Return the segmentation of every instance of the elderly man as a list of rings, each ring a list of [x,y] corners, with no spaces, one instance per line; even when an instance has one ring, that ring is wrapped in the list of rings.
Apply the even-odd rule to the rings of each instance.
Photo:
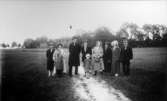
[[[81,46],[77,43],[77,39],[78,38],[74,37],[72,38],[72,42],[69,47],[69,75],[72,76],[72,68],[74,65],[75,69],[75,73],[77,76],[78,72],[78,67],[80,64],[80,58]]]
[[[128,76],[130,73],[130,60],[133,59],[133,54],[132,49],[128,44],[128,40],[127,39],[123,39],[123,47],[121,48],[120,59],[123,67],[123,71],[126,76]]]

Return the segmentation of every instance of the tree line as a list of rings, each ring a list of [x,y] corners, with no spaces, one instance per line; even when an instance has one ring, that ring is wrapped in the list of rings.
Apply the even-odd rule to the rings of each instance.
[[[82,41],[87,40],[89,41],[89,45],[91,46],[95,45],[95,41],[97,40],[101,40],[103,43],[108,42],[115,40],[121,41],[122,38],[126,38],[128,39],[131,46],[134,47],[166,47],[167,45],[167,26],[159,24],[145,24],[141,27],[134,23],[124,23],[117,32],[114,32],[109,29],[110,28],[104,27],[100,27],[94,31],[90,32],[86,31],[80,33],[76,33],[76,35],[75,36],[79,38],[79,42],[82,43]],[[45,36],[44,36],[34,39],[30,39],[32,38],[25,39],[23,45],[21,45],[25,48],[46,48],[48,47],[48,43],[52,42],[55,43],[55,47],[57,43],[61,43],[65,46],[63,47],[68,47],[69,43],[71,42],[71,38],[70,38],[50,39]],[[17,43],[13,43],[14,45]]]
[[[0,46],[4,48],[9,48],[7,47],[16,48],[21,48],[22,44],[21,46],[21,43],[18,43],[14,41],[14,42],[11,43],[11,45],[7,43],[1,43]]]
[[[91,46],[95,45],[95,41],[97,40],[101,40],[103,43],[106,42],[110,42],[114,40],[122,41],[120,40],[123,38],[127,38],[132,47],[163,47],[167,46],[167,26],[158,24],[145,24],[141,27],[134,23],[124,23],[117,32],[113,32],[106,27],[101,27],[92,32],[87,32],[85,31],[81,33],[76,33],[76,35],[75,36],[79,38],[79,42],[82,43],[82,41],[87,40],[89,41],[89,45]],[[71,38],[52,39],[49,39],[45,36],[42,37],[40,37],[34,40],[32,39],[27,39],[25,40],[23,46],[24,44],[25,48],[38,48],[47,47],[47,44],[50,42],[56,43],[54,44],[61,43],[66,47],[68,47],[69,43],[71,42]]]

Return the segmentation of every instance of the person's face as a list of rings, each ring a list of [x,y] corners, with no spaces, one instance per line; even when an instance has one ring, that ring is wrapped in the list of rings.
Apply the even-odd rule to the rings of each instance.
[[[53,49],[53,45],[50,45],[49,48]]]
[[[86,42],[84,42],[84,46],[87,46],[88,43]]]
[[[108,46],[107,42],[105,45],[106,49]]]
[[[100,41],[97,41],[96,44],[98,46],[102,45],[101,44]]]
[[[127,46],[128,44],[127,40],[123,41],[124,46]]]
[[[87,56],[86,59],[89,59],[90,57],[91,56]]]
[[[58,49],[61,49],[63,47],[60,45],[59,44]]]
[[[73,43],[76,43],[77,41],[77,39],[73,39]]]
[[[116,47],[117,46],[116,43],[113,43],[113,47]]]

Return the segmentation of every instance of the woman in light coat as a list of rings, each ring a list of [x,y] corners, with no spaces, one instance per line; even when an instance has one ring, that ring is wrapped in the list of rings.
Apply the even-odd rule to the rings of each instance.
[[[62,48],[62,44],[58,44],[57,48],[54,53],[53,56],[54,64],[56,69],[56,73],[58,76],[62,76],[64,65],[63,55]]]
[[[97,73],[98,72],[102,72],[104,70],[103,57],[102,59],[103,55],[103,49],[100,41],[96,41],[96,45],[92,50],[92,62],[94,74],[95,76]]]

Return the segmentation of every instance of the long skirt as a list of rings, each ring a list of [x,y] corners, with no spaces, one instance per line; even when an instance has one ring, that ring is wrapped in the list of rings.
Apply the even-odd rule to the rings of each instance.
[[[104,69],[105,67],[104,72],[110,73],[111,72],[112,64],[111,62],[104,62]]]
[[[68,61],[69,57],[69,55],[67,51],[65,55],[64,54],[64,59],[63,63],[64,63],[63,73],[68,73],[69,69]]]
[[[97,60],[93,59],[92,60],[93,71],[103,71],[104,69],[104,64],[102,59],[99,60],[101,61],[95,61]]]
[[[47,70],[52,71],[53,71],[54,67],[54,62],[52,61],[47,60]]]
[[[120,74],[120,62],[117,60],[113,60],[112,63],[112,71],[111,69],[112,74],[117,74],[115,73]]]

